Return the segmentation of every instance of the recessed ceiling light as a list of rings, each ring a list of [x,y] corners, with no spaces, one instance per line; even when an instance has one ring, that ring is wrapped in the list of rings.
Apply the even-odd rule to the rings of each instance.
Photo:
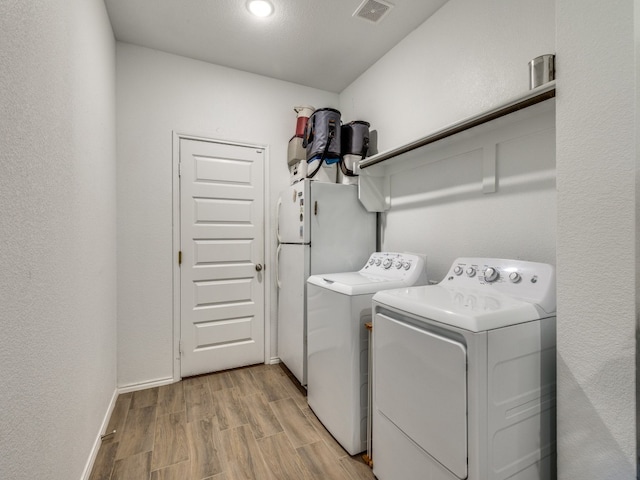
[[[274,10],[273,5],[269,1],[265,0],[251,0],[247,3],[247,7],[252,14],[259,17],[266,17],[272,14]]]

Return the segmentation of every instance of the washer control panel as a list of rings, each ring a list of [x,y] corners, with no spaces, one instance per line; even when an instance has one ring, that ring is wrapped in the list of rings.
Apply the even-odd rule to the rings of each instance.
[[[425,257],[421,255],[408,253],[382,252],[373,252],[365,265],[360,271],[360,273],[368,275],[381,277],[387,280],[390,279],[407,280],[409,284],[419,284],[415,282],[421,277],[424,277],[424,283],[426,283],[426,264]]]
[[[455,260],[441,285],[478,289],[479,290],[488,289],[538,304],[547,312],[555,311],[555,269],[552,265],[541,263],[507,259],[463,257]]]

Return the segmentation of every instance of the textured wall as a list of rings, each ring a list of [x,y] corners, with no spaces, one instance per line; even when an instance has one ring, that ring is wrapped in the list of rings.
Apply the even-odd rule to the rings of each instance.
[[[640,208],[640,135],[636,134],[636,142],[635,149],[636,165],[635,188],[636,234],[635,240],[636,244],[635,258],[636,270],[635,282],[636,286],[636,400],[636,451],[639,452],[636,458],[636,470],[640,479],[640,403],[638,400],[640,397],[640,357],[639,352],[640,326],[640,223],[637,219],[638,212]],[[640,67],[640,0],[634,0],[634,29],[635,51],[635,66],[637,72]],[[635,123],[636,133],[640,123],[640,75],[636,75],[635,94],[636,103],[635,106]]]
[[[527,90],[527,62],[538,54],[558,53],[557,114],[557,189],[536,187],[535,176],[554,172],[546,155],[541,162],[530,148],[521,150],[522,163],[511,163],[509,169],[525,181],[521,190],[505,197],[499,184],[498,194],[485,196],[442,195],[434,201],[410,204],[420,186],[457,192],[469,178],[478,179],[477,164],[462,157],[392,176],[392,204],[410,206],[392,209],[383,218],[386,225],[383,247],[422,250],[429,256],[430,271],[438,280],[455,251],[471,255],[502,251],[507,255],[554,262],[557,234],[559,375],[559,471],[561,479],[634,479],[636,459],[635,357],[636,298],[635,275],[636,264],[635,243],[637,154],[634,150],[638,126],[634,124],[634,72],[639,71],[633,56],[633,0],[619,0],[611,2],[564,0],[553,1],[451,0],[340,95],[342,112],[350,119],[368,119],[379,132],[379,150],[392,148]],[[486,233],[498,231],[494,243]],[[499,183],[506,172],[499,169]]]
[[[635,250],[636,194],[635,177],[637,166],[634,137],[638,131],[634,121],[634,75],[638,71],[634,61],[633,0],[618,0],[609,2],[557,0],[557,43],[560,66],[559,93],[557,103],[558,261],[558,372],[559,384],[558,417],[559,479],[633,479],[636,473],[635,423],[635,329],[636,325]]]
[[[65,480],[80,479],[116,387],[115,138],[115,44],[102,0],[53,0],[45,2],[6,1],[0,2],[0,202],[0,327],[2,343],[0,357],[0,479],[48,479]]]
[[[270,160],[270,206],[272,231],[266,234],[272,248],[266,264],[273,285],[274,279],[275,207],[279,191],[288,185],[287,144],[295,129],[294,105],[309,104],[319,107],[337,106],[338,95],[122,43],[117,43],[118,179],[118,383],[122,387],[173,377],[173,299],[172,270],[175,257],[172,251],[172,132],[201,135],[210,138],[268,145]],[[271,319],[272,338],[271,354],[276,356],[276,290],[271,289],[271,311],[266,313],[267,322]]]
[[[413,32],[343,92],[340,97],[341,109],[346,120],[367,119],[378,132],[378,150],[383,151],[424,136],[450,124],[493,107],[528,91],[528,62],[537,55],[555,52],[554,2],[550,0],[450,0],[424,24]],[[526,138],[498,145],[498,192],[482,195],[482,153],[462,155],[391,176],[392,208],[383,216],[383,249],[416,251],[427,254],[430,280],[441,280],[453,260],[459,256],[493,256],[555,263],[556,207],[555,178],[555,135],[552,114],[548,121],[548,129]]]
[[[555,52],[555,33],[554,0],[449,0],[444,6],[340,94],[340,108],[348,121],[358,118],[371,119],[372,126],[379,130],[379,151],[386,150],[416,139],[452,123],[488,109],[528,90],[528,62],[536,56]]]

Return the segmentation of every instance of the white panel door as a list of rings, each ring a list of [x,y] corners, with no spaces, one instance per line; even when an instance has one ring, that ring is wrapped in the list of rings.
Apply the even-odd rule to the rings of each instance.
[[[180,238],[182,257],[180,286],[181,344],[181,377],[189,376],[257,363],[264,362],[264,276],[261,270],[264,256],[263,219],[263,195],[264,151],[259,148],[187,139],[180,139]]]

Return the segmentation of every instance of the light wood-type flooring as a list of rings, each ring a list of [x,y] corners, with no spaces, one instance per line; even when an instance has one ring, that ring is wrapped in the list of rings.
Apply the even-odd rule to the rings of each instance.
[[[370,480],[375,478],[371,470],[358,456],[350,457],[325,429],[308,406],[303,392],[280,365],[258,365],[209,375],[189,378],[174,384],[123,394],[118,397],[107,430],[117,432],[103,441],[93,468],[90,480],[354,480]]]

